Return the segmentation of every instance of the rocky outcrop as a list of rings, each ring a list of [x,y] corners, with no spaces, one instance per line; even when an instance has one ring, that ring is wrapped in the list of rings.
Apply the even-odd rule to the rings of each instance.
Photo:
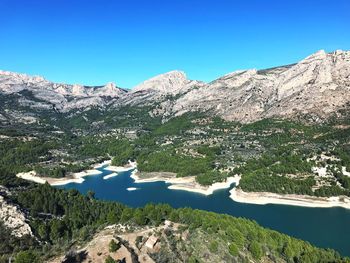
[[[15,205],[8,203],[3,196],[0,195],[0,220],[4,225],[6,227],[12,230],[11,234],[17,237],[21,237],[25,235],[28,235],[33,236],[32,232],[30,227],[26,221],[26,218],[23,212]]]
[[[202,85],[202,82],[196,81],[188,80],[184,72],[180,71],[172,71],[167,73],[159,75],[148,80],[140,84],[133,88],[131,92],[134,93],[142,92],[151,90],[158,92],[162,94],[167,94],[174,95],[184,93],[194,87],[198,85]]]

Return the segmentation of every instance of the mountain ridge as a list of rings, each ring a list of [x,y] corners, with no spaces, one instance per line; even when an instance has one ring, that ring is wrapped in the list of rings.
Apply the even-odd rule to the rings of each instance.
[[[350,101],[350,51],[343,51],[339,50],[329,53],[321,50],[296,63],[262,70],[253,69],[234,71],[208,83],[196,80],[190,80],[183,71],[174,70],[151,78],[139,84],[130,90],[126,90],[118,87],[113,83],[108,83],[102,86],[86,86],[75,84],[65,84],[51,82],[42,77],[0,70],[0,94],[17,95],[23,90],[31,91],[34,97],[44,101],[43,108],[54,108],[60,112],[67,112],[78,109],[84,110],[96,107],[103,109],[108,106],[117,107],[125,105],[136,106],[150,105],[154,109],[149,112],[153,116],[160,116],[166,119],[189,112],[199,111],[218,116],[230,121],[251,122],[265,118],[277,117],[282,118],[291,118],[308,115],[308,119],[315,121],[321,121],[333,115],[337,115],[340,110],[347,108]],[[30,99],[25,98],[26,102],[37,109],[38,105]]]

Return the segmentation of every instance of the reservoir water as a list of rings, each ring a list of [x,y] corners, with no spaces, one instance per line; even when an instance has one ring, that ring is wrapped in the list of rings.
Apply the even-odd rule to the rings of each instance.
[[[327,248],[333,248],[339,252],[344,256],[350,256],[350,210],[339,208],[310,208],[294,206],[280,205],[258,205],[238,203],[229,198],[229,189],[219,190],[208,196],[180,190],[171,190],[167,188],[169,185],[163,182],[141,183],[134,183],[134,179],[130,178],[131,171],[121,173],[117,176],[104,180],[103,176],[113,173],[100,167],[100,170],[104,173],[97,175],[85,177],[85,181],[81,184],[73,183],[58,187],[68,189],[76,189],[84,194],[90,190],[94,191],[96,198],[104,200],[111,200],[120,202],[133,207],[143,206],[149,202],[156,203],[167,203],[176,208],[181,207],[188,207],[216,212],[229,214],[238,217],[243,217],[257,221],[261,225],[307,241],[317,246]]]

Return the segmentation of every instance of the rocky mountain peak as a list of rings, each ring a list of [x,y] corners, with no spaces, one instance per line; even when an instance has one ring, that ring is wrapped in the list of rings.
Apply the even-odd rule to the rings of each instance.
[[[72,95],[75,96],[82,96],[86,95],[86,91],[84,87],[83,86],[78,84],[74,84],[72,87]]]
[[[117,87],[115,83],[111,82],[110,82],[105,85],[106,86],[100,87],[98,87],[94,89],[93,94],[98,96],[111,97],[118,97],[122,94],[126,93],[126,91]]]
[[[114,90],[116,88],[116,84],[112,82],[108,82],[104,87],[109,90]]]
[[[325,50],[320,50],[310,55],[301,61],[301,62],[304,61],[310,61],[314,60],[325,59],[327,56],[327,52],[326,54]]]
[[[343,61],[348,62],[350,61],[350,51],[336,50],[332,52],[328,53],[327,54],[324,50],[320,50],[302,60],[297,64],[300,64],[314,62],[326,61],[329,60],[329,62]]]
[[[148,90],[153,90],[164,93],[176,93],[184,87],[189,81],[186,76],[186,74],[182,71],[178,71],[174,70],[176,71],[171,71],[154,77],[150,79],[143,82],[132,89],[134,92]]]

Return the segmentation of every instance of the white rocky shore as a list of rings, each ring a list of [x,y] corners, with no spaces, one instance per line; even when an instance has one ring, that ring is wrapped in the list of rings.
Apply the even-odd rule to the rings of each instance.
[[[105,176],[102,178],[106,180],[118,175],[118,173],[128,171],[136,168],[136,162],[130,162],[125,166],[111,166],[111,160],[108,160],[101,163],[94,165],[93,169],[91,169],[76,173],[74,173],[70,176],[62,178],[58,178],[44,177],[38,176],[36,172],[32,171],[19,173],[16,176],[23,179],[37,183],[43,184],[47,182],[51,185],[55,186],[64,185],[71,183],[82,183],[85,181],[84,177],[89,176],[98,175],[102,173],[102,171],[96,169],[104,167],[105,170],[114,171],[114,173]]]
[[[272,204],[284,205],[299,206],[307,207],[320,208],[341,207],[346,209],[350,209],[350,198],[346,196],[322,197],[316,197],[304,195],[288,194],[279,194],[267,192],[246,192],[236,187],[230,190],[230,198],[236,202],[244,203],[261,205]]]
[[[87,170],[77,173],[75,173],[68,177],[62,178],[41,177],[37,175],[38,174],[34,171],[19,173],[16,176],[23,179],[34,182],[42,184],[46,183],[46,182],[53,186],[64,185],[71,183],[83,183],[84,181],[84,177],[86,176],[97,175],[102,173],[101,171],[94,169],[90,169],[92,170]]]
[[[139,173],[136,168],[131,174],[131,178],[134,179],[135,183],[144,183],[162,181],[169,184],[168,189],[175,190],[180,190],[193,192],[205,195],[211,195],[214,191],[222,189],[226,189],[230,187],[234,183],[238,184],[240,177],[238,176],[228,177],[225,182],[221,182],[215,183],[209,186],[203,186],[196,182],[195,176],[183,177],[176,177],[176,175],[172,173],[166,173],[160,172],[156,173],[152,173],[154,176],[147,178],[141,178]]]
[[[106,170],[117,172],[117,173],[122,172],[128,171],[136,168],[137,167],[137,163],[136,162],[128,161],[130,162],[127,165],[123,166],[115,166],[109,165],[104,168]]]
[[[103,177],[104,180],[106,180],[119,175],[119,173],[129,171],[135,169],[137,166],[136,162],[129,161],[129,163],[127,165],[123,166],[113,166],[109,165],[104,168],[106,170],[110,171],[114,171],[114,173],[112,173]]]
[[[266,192],[245,192],[240,189],[234,188],[230,191],[230,198],[236,202],[253,204],[264,205],[269,204],[290,205],[295,206],[328,208],[333,207],[340,207],[350,209],[350,198],[345,196],[333,197],[323,198],[319,197],[315,197],[303,195],[285,194],[285,195]]]
[[[97,169],[102,168],[102,167],[111,165],[112,160],[108,160],[104,161],[93,166],[95,167],[92,168]]]

